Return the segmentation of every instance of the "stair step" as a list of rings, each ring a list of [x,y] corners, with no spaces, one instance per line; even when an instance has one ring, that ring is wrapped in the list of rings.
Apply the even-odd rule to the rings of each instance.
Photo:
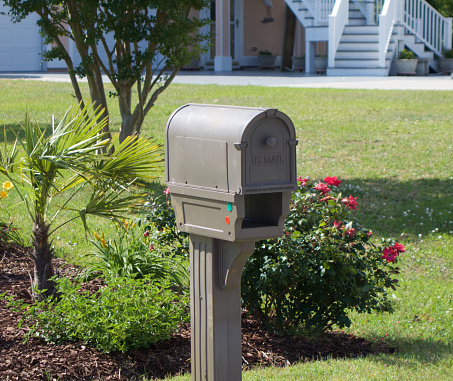
[[[345,34],[378,34],[379,32],[379,27],[375,25],[346,25],[344,31]]]
[[[378,59],[353,59],[355,60],[347,59],[337,59],[336,57],[335,62],[335,68],[369,68],[378,67],[379,61],[378,63]]]
[[[379,51],[373,50],[375,51],[344,51],[338,50],[335,56],[335,59],[351,60],[362,59],[371,59],[378,60],[379,58]],[[386,58],[390,59],[391,57],[391,52],[386,53]]]
[[[366,24],[366,20],[362,18],[349,18],[349,25],[352,26],[364,26]]]
[[[327,76],[388,76],[389,71],[389,67],[382,68],[378,67],[372,68],[327,68]]]
[[[377,34],[343,34],[341,38],[340,43],[345,42],[355,43],[356,42],[361,42],[365,43],[372,42],[378,42],[379,40],[379,35]]]
[[[347,42],[341,41],[338,47],[339,50],[357,51],[364,50],[378,50],[379,42],[377,41],[363,41]]]

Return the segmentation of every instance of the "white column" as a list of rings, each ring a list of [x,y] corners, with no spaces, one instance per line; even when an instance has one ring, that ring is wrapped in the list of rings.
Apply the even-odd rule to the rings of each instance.
[[[447,50],[451,50],[452,48],[452,24],[453,18],[449,17],[447,18],[446,19],[446,27],[444,33],[444,44],[443,48]]]
[[[305,45],[305,69],[306,73],[314,73],[316,72],[315,65],[315,42],[306,40]]]
[[[232,59],[230,49],[230,27],[229,23],[230,19],[230,0],[216,0],[216,55],[214,59],[214,71],[232,71]]]
[[[365,3],[366,9],[366,24],[369,25],[376,25],[375,14],[375,9],[376,5],[375,1],[368,1]]]

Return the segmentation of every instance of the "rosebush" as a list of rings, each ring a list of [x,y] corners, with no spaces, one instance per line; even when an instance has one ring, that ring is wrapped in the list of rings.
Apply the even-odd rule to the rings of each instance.
[[[352,215],[357,206],[356,198],[352,196],[344,197],[337,191],[341,181],[334,177],[327,177],[324,181],[313,184],[307,179],[299,178],[299,189],[293,194],[290,212],[285,224],[285,235],[281,238],[257,242],[254,253],[247,262],[242,275],[242,292],[243,306],[250,312],[262,319],[263,323],[280,331],[288,331],[302,327],[320,330],[329,329],[335,324],[341,327],[350,326],[349,311],[354,310],[360,312],[383,311],[393,311],[388,291],[395,288],[398,280],[393,277],[400,272],[396,265],[398,254],[406,249],[390,238],[377,245],[370,241],[371,231],[361,226]]]

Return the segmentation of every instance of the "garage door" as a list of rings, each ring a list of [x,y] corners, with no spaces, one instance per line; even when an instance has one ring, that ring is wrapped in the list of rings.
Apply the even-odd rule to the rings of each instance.
[[[0,14],[0,71],[41,71],[41,59],[40,52],[42,49],[42,41],[36,21],[40,17],[36,15],[30,16],[18,23],[12,23],[7,13],[9,8],[0,4],[0,12],[4,12],[6,15]]]

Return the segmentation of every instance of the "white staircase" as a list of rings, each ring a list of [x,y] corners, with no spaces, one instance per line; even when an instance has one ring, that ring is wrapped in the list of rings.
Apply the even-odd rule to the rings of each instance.
[[[327,75],[332,76],[388,76],[390,71],[392,61],[397,49],[397,41],[396,37],[392,32],[385,55],[385,64],[382,66],[379,59],[380,48],[379,25],[366,25],[367,21],[365,15],[353,1],[349,1],[348,8],[349,17],[347,25],[345,25],[337,49],[334,53],[333,65],[329,65],[327,71]]]
[[[327,75],[332,76],[388,76],[393,58],[396,50],[397,43],[393,35],[390,41],[385,58],[385,66],[380,68],[379,61],[379,27],[367,25],[347,25],[341,38],[339,44],[334,61],[334,66],[327,69]]]
[[[413,51],[417,56],[426,60],[435,68],[434,53],[442,56],[442,49],[452,49],[452,19],[444,18],[424,0],[284,0],[305,28],[306,44],[306,62],[308,72],[314,72],[314,41],[328,41],[329,49],[329,63],[326,75],[339,76],[388,76],[393,62],[399,50],[406,47]]]

